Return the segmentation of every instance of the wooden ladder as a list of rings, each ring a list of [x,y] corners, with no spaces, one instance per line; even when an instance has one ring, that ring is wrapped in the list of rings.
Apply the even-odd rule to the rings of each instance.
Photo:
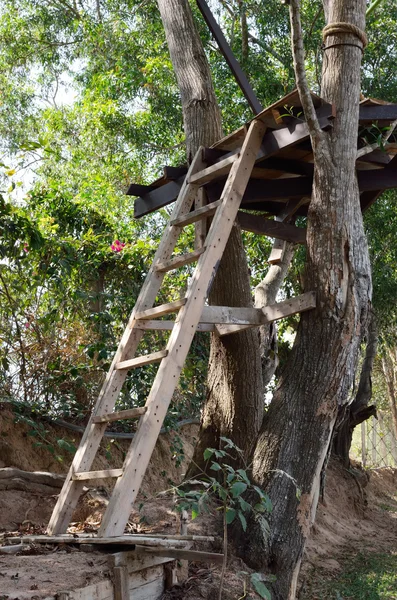
[[[266,127],[261,121],[252,121],[239,152],[207,168],[203,162],[201,148],[197,153],[191,165],[149,271],[109,371],[52,515],[47,531],[51,535],[65,533],[86,480],[115,476],[117,480],[98,534],[102,538],[122,535],[141,484],[195,333],[198,328],[204,305],[221,259],[260,148]],[[108,423],[120,419],[140,417],[136,435],[133,439],[122,469],[111,469],[104,471],[89,471]],[[116,401],[129,369],[160,361],[159,368],[144,408],[113,412]],[[194,261],[198,261],[185,298],[165,305],[153,307],[165,274],[169,271]],[[145,329],[157,328],[153,319],[169,313],[178,313],[165,350],[133,358]],[[210,216],[214,217],[201,249],[172,258],[180,233],[186,225],[202,221]],[[192,211],[193,202],[199,198],[200,188],[203,184],[229,172],[220,200]]]

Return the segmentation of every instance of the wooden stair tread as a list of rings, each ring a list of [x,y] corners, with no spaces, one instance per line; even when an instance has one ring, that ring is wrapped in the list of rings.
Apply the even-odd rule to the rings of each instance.
[[[185,266],[194,262],[198,260],[200,256],[204,253],[206,248],[205,246],[201,248],[192,252],[180,255],[172,258],[166,261],[161,262],[156,264],[154,268],[158,272],[165,272]]]
[[[131,369],[150,364],[157,362],[161,360],[167,356],[169,350],[162,350],[147,355],[143,355],[139,357],[123,361],[116,363],[115,368],[117,370]]]
[[[139,417],[143,415],[147,411],[147,407],[139,407],[137,408],[129,409],[122,411],[114,412],[100,415],[93,417],[92,422],[96,424],[105,423],[111,422],[124,419],[131,419]]]
[[[123,469],[111,469],[94,471],[90,471],[73,473],[72,480],[77,481],[82,481],[95,479],[116,478],[120,477],[123,473]]]
[[[170,313],[175,312],[185,305],[187,300],[185,297],[181,299],[170,303],[168,303],[138,312],[135,315],[135,320],[141,320],[148,319],[152,317],[156,318]]]
[[[198,221],[204,218],[210,217],[214,214],[221,203],[221,200],[217,200],[213,202],[195,210],[187,213],[176,218],[171,221],[171,226],[184,226]]]
[[[234,162],[238,159],[240,155],[239,153],[235,153],[202,170],[190,176],[188,180],[189,184],[202,185],[211,181],[228,173],[230,170]]]

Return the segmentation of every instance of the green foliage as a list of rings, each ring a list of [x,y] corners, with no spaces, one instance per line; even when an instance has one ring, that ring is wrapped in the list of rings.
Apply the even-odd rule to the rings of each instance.
[[[212,478],[207,471],[200,476],[202,489],[192,489],[185,491],[184,487],[189,487],[189,481],[174,489],[178,498],[177,511],[190,511],[193,520],[203,512],[210,512],[212,507],[223,512],[224,532],[224,551],[226,557],[227,535],[227,528],[238,519],[239,524],[245,533],[247,526],[247,518],[254,519],[261,527],[263,531],[269,531],[269,525],[264,515],[272,512],[272,505],[269,497],[257,486],[251,483],[248,471],[248,467],[235,469],[228,463],[234,463],[237,457],[244,461],[243,453],[229,438],[221,437],[222,449],[208,448],[204,449],[204,458],[207,462],[208,469],[216,474]],[[265,577],[257,573],[251,576],[251,583],[256,592],[263,598],[270,599],[270,593],[264,583]]]

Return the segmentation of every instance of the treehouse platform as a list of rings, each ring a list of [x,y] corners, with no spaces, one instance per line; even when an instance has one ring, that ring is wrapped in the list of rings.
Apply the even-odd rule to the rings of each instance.
[[[305,243],[305,230],[291,225],[291,219],[298,216],[306,216],[311,196],[313,177],[313,154],[309,133],[298,94],[295,90],[261,112],[248,123],[217,142],[209,148],[202,148],[202,158],[207,167],[207,181],[202,182],[208,204],[219,198],[230,167],[228,163],[240,150],[249,125],[255,119],[265,124],[266,128],[256,162],[242,200],[237,217],[242,229],[297,243]],[[368,97],[359,103],[359,128],[357,134],[357,173],[363,211],[370,207],[385,190],[397,187],[397,135],[393,131],[397,117],[397,105]],[[135,219],[175,202],[186,176],[187,166],[173,167],[165,166],[162,177],[148,185],[130,184],[127,195],[137,196],[134,206]],[[337,107],[324,102],[320,97],[312,93],[312,97],[321,128],[325,130],[332,128]],[[224,163],[224,170],[220,169],[220,163]]]

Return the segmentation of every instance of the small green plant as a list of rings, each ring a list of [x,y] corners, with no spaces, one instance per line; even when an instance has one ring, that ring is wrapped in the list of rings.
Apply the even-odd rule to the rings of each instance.
[[[174,489],[180,500],[177,507],[179,511],[189,510],[193,520],[202,512],[210,512],[210,506],[215,503],[216,509],[223,512],[223,544],[224,558],[222,568],[219,595],[219,600],[221,599],[227,560],[228,526],[238,520],[243,530],[247,530],[247,517],[256,519],[260,524],[263,530],[270,531],[265,515],[271,512],[272,506],[270,499],[259,487],[251,483],[248,474],[248,468],[245,464],[242,452],[229,438],[221,437],[223,449],[207,448],[204,452],[204,458],[207,462],[208,470],[215,472],[213,478],[206,473],[202,473],[202,489],[185,491],[179,487]],[[250,581],[251,585],[260,596],[266,600],[271,600],[270,592],[264,582],[266,577],[257,573],[252,575]],[[246,468],[234,468],[228,462],[235,463],[237,456]]]
[[[63,462],[63,457],[57,452],[58,448],[73,455],[74,455],[77,449],[73,442],[62,438],[57,438],[55,444],[50,441],[48,437],[49,430],[45,428],[43,423],[32,418],[22,412],[16,412],[15,419],[15,423],[23,423],[29,427],[27,434],[29,436],[35,438],[33,445],[47,450],[59,462]]]
[[[185,458],[184,447],[183,441],[180,436],[176,433],[174,433],[171,443],[170,448],[172,458],[175,462],[175,466],[177,467],[181,466]]]

